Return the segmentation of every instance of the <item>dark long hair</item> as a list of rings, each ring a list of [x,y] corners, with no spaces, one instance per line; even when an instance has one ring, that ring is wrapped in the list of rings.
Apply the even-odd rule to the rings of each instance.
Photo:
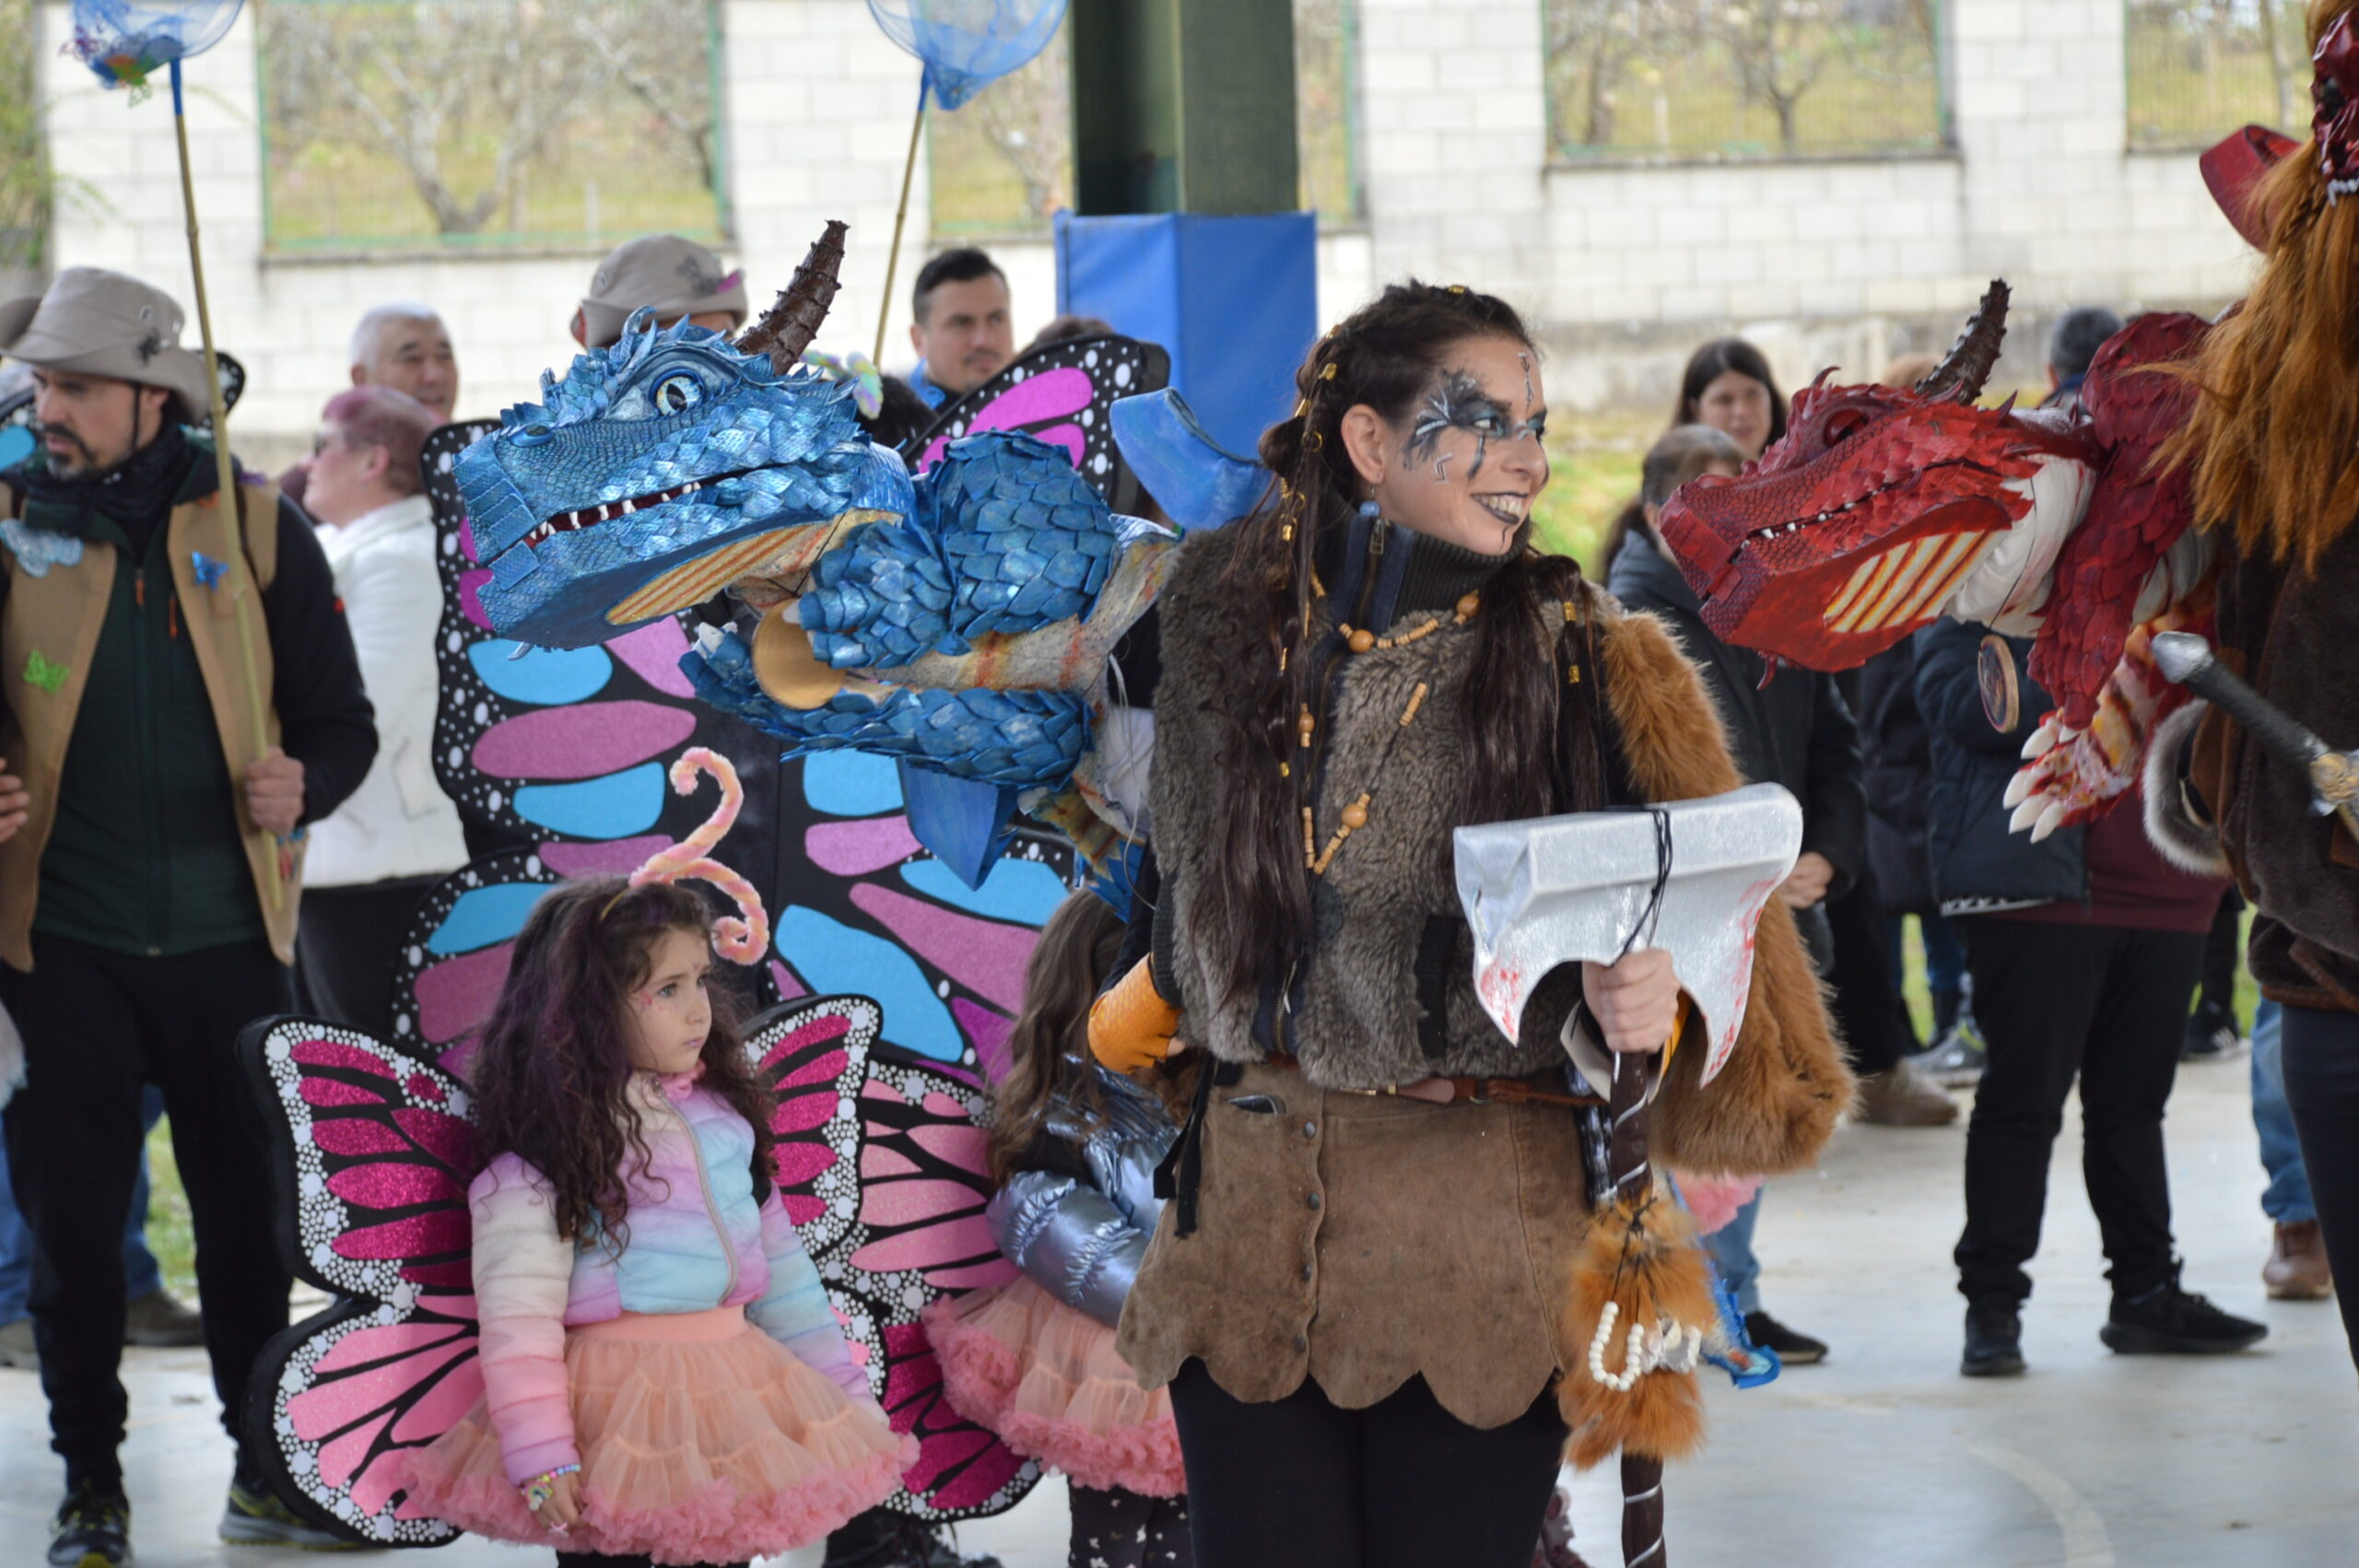
[[[1365,490],[1340,434],[1344,413],[1364,404],[1398,428],[1445,366],[1450,348],[1474,339],[1503,338],[1536,353],[1525,324],[1508,303],[1484,293],[1411,281],[1392,286],[1320,340],[1297,371],[1298,412],[1263,433],[1259,456],[1276,480],[1258,509],[1236,525],[1230,574],[1262,588],[1267,602],[1259,637],[1233,652],[1257,697],[1248,712],[1224,712],[1225,734],[1215,763],[1222,783],[1216,871],[1201,895],[1217,928],[1235,935],[1233,950],[1206,955],[1226,1000],[1259,995],[1267,981],[1281,981],[1311,941],[1311,898],[1298,826],[1316,767],[1297,765],[1295,717],[1309,701],[1314,544],[1330,531],[1347,528]],[[1558,732],[1562,667],[1543,655],[1543,611],[1582,601],[1579,564],[1523,546],[1508,558],[1484,591],[1466,685],[1484,694],[1485,720],[1470,729],[1458,822],[1481,823],[1541,814],[1557,805],[1602,804],[1587,700],[1578,701],[1579,746],[1593,759],[1583,767],[1546,740]]]
[[[1787,435],[1789,419],[1788,401],[1778,387],[1766,357],[1755,345],[1738,336],[1709,341],[1695,352],[1684,371],[1680,393],[1666,429],[1701,421],[1697,405],[1707,388],[1720,375],[1731,370],[1758,381],[1767,391],[1771,410],[1771,427],[1765,449]]]
[[[1027,965],[1023,1004],[1008,1036],[1009,1068],[993,1090],[989,1163],[993,1180],[1003,1184],[1022,1164],[1056,1098],[1062,1096],[1091,1123],[1103,1117],[1103,1104],[1089,1060],[1086,1029],[1090,1008],[1121,954],[1125,928],[1109,905],[1093,892],[1071,894],[1044,925]]]
[[[552,1188],[559,1235],[577,1240],[598,1230],[619,1246],[628,1207],[628,1160],[643,1175],[650,1157],[639,1113],[628,1099],[628,998],[649,977],[655,944],[669,930],[710,934],[711,911],[695,889],[669,882],[629,888],[624,878],[612,876],[563,883],[536,905],[516,942],[506,983],[483,1033],[475,1066],[471,1113],[487,1156],[514,1153],[538,1170]],[[702,1051],[699,1086],[717,1094],[750,1124],[756,1141],[751,1161],[756,1199],[765,1198],[772,1186],[770,1103],[745,1062],[734,1000],[718,975],[711,988],[712,1023]]]

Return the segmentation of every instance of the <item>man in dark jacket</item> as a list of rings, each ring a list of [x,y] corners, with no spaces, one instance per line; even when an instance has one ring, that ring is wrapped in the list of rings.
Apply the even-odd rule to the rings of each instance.
[[[119,1238],[141,1143],[142,1087],[160,1086],[194,1220],[203,1323],[224,1424],[241,1445],[220,1530],[232,1541],[329,1545],[265,1491],[243,1433],[247,1381],[265,1341],[286,1326],[289,1277],[277,1252],[261,1131],[230,1049],[245,1022],[286,1007],[304,825],[332,811],[367,772],[377,744],[351,642],[310,523],[264,480],[241,480],[233,507],[222,507],[211,439],[186,427],[208,404],[203,361],[179,345],[181,310],[159,290],[117,273],[73,267],[43,297],[0,305],[0,350],[34,367],[40,451],[6,475],[0,522],[0,994],[24,1038],[27,1081],[5,1111],[10,1176],[36,1246],[30,1304],[54,1440],[68,1480],[47,1561],[80,1568],[129,1562],[128,1516],[118,1455],[128,1407],[117,1373],[126,1303]]]
[[[1857,728],[1832,677],[1799,669],[1781,670],[1765,685],[1760,656],[1723,642],[1703,624],[1698,599],[1658,542],[1653,524],[1662,504],[1680,485],[1707,472],[1737,473],[1743,457],[1725,435],[1704,426],[1687,426],[1665,434],[1649,453],[1642,470],[1643,527],[1631,529],[1610,568],[1609,589],[1626,607],[1652,612],[1663,620],[1701,671],[1724,720],[1734,758],[1746,779],[1784,785],[1801,802],[1803,817],[1802,851],[1795,872],[1778,894],[1795,916],[1823,975],[1831,961],[1832,938],[1821,904],[1852,885],[1864,860],[1865,807]],[[1789,1361],[1806,1363],[1825,1357],[1825,1343],[1788,1328],[1759,1307],[1751,1237],[1760,1200],[1756,1196],[1730,1224],[1707,1238],[1725,1281],[1737,1291],[1750,1335]],[[1865,1098],[1872,1076],[1897,1069],[1895,1060],[1856,1064]]]
[[[2083,1104],[2084,1178],[2107,1258],[2113,1302],[2100,1338],[2118,1352],[2202,1352],[2241,1350],[2266,1336],[2266,1326],[2231,1316],[2180,1286],[2172,1235],[2163,1128],[2203,940],[2224,884],[2175,870],[2148,842],[2137,800],[2125,801],[2088,827],[2062,829],[2040,844],[2010,831],[2005,794],[2026,739],[2053,704],[2025,675],[2030,642],[1989,638],[1996,690],[2020,693],[2003,730],[1987,714],[1979,672],[1988,629],[1941,620],[1916,634],[1917,696],[1932,739],[1931,837],[1933,877],[1944,913],[1958,916],[1989,1056],[1967,1129],[1965,1229],[1954,1253],[1967,1305],[1962,1373],[1975,1377],[2023,1373],[2020,1309],[2033,1289],[2025,1267],[2037,1251],[2051,1152],[2076,1076]]]

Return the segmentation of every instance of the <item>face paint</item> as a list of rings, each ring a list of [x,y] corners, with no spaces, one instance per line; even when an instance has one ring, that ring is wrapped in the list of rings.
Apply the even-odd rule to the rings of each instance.
[[[1545,413],[1522,423],[1511,420],[1507,410],[1463,370],[1446,371],[1426,396],[1413,421],[1408,446],[1409,456],[1419,464],[1432,461],[1435,481],[1445,482],[1449,454],[1436,455],[1442,438],[1449,430],[1463,431],[1475,439],[1475,454],[1465,477],[1471,483],[1481,474],[1492,439],[1511,440],[1529,436],[1537,439],[1544,435]],[[1527,401],[1531,394],[1529,355],[1518,354],[1524,365]]]

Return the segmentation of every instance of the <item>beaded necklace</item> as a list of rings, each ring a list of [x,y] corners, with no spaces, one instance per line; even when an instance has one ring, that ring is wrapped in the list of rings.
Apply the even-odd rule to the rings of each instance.
[[[1371,785],[1342,810],[1338,826],[1322,849],[1317,846],[1313,805],[1306,802],[1301,808],[1305,867],[1314,875],[1323,876],[1346,839],[1367,824],[1376,785]],[[1438,615],[1397,637],[1379,638],[1367,629],[1338,624],[1345,650],[1355,656],[1375,650],[1408,647],[1447,626],[1454,628],[1468,625],[1480,609],[1480,592],[1470,592],[1460,598],[1450,617]],[[1404,708],[1388,735],[1375,770],[1380,779],[1401,733],[1414,722],[1429,691],[1427,683],[1417,682]],[[1318,721],[1307,703],[1301,708],[1297,723],[1298,750],[1310,748]]]

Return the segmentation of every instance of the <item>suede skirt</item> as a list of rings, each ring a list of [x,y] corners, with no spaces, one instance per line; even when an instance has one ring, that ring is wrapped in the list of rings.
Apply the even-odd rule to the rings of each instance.
[[[1311,1377],[1336,1405],[1364,1409],[1421,1374],[1443,1409],[1477,1429],[1499,1426],[1523,1414],[1570,1361],[1558,1334],[1571,1262],[1589,1222],[1578,1117],[1568,1106],[1449,1103],[1319,1088],[1292,1068],[1252,1064],[1237,1083],[1212,1090],[1203,1129],[1197,1230],[1184,1238],[1176,1234],[1177,1204],[1167,1204],[1125,1306],[1116,1343],[1146,1388],[1163,1387],[1194,1356],[1225,1391],[1249,1403],[1280,1399]]]

